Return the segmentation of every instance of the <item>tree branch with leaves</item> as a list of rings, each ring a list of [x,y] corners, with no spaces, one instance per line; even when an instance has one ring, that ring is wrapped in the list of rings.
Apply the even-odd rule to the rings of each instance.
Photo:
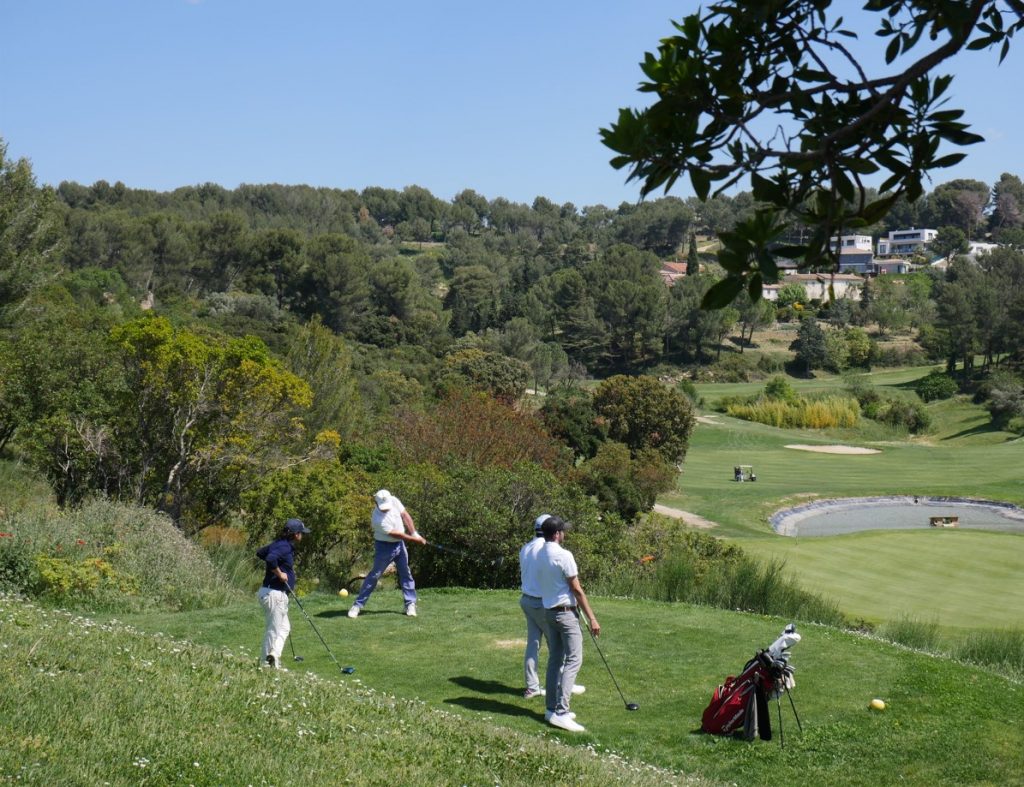
[[[604,143],[617,153],[610,163],[641,183],[641,195],[670,190],[680,177],[688,176],[698,197],[705,201],[748,179],[759,209],[720,237],[719,261],[727,274],[704,297],[705,308],[722,308],[745,289],[756,301],[764,283],[778,281],[777,257],[796,259],[801,270],[838,270],[837,235],[878,222],[901,196],[912,201],[924,193],[923,181],[931,171],[958,164],[966,153],[939,151],[945,142],[960,147],[983,141],[962,122],[963,110],[945,107],[952,76],[933,73],[959,51],[999,47],[1002,62],[1014,34],[1024,27],[1024,3],[1012,0],[868,0],[864,10],[880,15],[876,35],[888,41],[883,59],[892,73],[873,76],[846,44],[858,36],[832,11],[832,0],[726,0],[673,24],[678,34],[663,39],[656,53],[647,53],[641,67],[647,79],[639,85],[640,92],[654,94],[654,101],[645,109],[621,109],[617,121],[601,131]],[[781,237],[791,222],[809,226],[809,238],[796,245],[782,246]],[[883,178],[877,189],[865,182],[868,176]]]

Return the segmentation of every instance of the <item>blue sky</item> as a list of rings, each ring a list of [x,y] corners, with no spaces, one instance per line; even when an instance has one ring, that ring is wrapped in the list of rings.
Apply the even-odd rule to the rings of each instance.
[[[598,129],[614,121],[619,107],[641,105],[639,60],[673,30],[669,22],[695,10],[693,1],[519,0],[515,3],[457,0],[366,2],[333,0],[0,0],[5,31],[0,49],[0,133],[12,158],[29,158],[39,183],[121,181],[131,187],[161,190],[211,181],[232,189],[241,183],[285,183],[346,188],[423,186],[444,200],[469,187],[491,199],[499,196],[529,204],[539,194],[559,203],[616,205],[638,199],[638,188],[607,163],[612,154],[599,142]],[[967,162],[937,175],[936,184],[960,176],[992,183],[1005,171],[1024,176],[1024,155],[1017,140],[1024,120],[1017,91],[1024,82],[1024,40],[1000,67],[993,51],[962,54],[954,65],[953,105],[968,109],[968,122],[988,141],[969,149]],[[688,183],[680,183],[672,193],[689,197]]]

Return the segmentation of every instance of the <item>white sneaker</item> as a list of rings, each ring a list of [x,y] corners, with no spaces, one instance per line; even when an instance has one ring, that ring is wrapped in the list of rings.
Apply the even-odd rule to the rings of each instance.
[[[563,714],[554,714],[546,721],[553,726],[572,732],[581,732],[585,731],[585,727],[574,720],[567,712]]]
[[[539,696],[544,696],[546,690],[542,689],[526,689],[523,695],[524,699],[530,699]]]
[[[546,710],[545,713],[545,721],[550,721],[554,715],[554,711]],[[561,715],[574,719],[576,718],[575,712],[568,711]]]
[[[411,603],[413,604],[408,604],[405,608],[405,616],[416,617],[417,615],[417,611],[415,603]]]
[[[575,695],[580,695],[586,692],[586,686],[579,684],[574,684],[570,692]]]
[[[348,610],[347,617],[354,619],[358,617],[360,613],[361,609],[359,606],[354,605]]]

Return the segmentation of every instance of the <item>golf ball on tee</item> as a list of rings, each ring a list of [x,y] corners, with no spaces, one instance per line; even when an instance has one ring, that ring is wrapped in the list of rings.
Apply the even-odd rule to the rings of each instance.
[[[349,594],[347,589],[343,588],[338,591],[338,595],[343,597],[347,597]]]
[[[870,708],[877,710],[884,710],[886,706],[885,702],[881,698],[876,698],[870,701]]]

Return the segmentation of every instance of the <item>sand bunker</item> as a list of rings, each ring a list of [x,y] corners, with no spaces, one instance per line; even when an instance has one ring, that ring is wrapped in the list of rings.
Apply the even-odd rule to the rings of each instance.
[[[876,454],[881,452],[876,449],[842,445],[817,445],[791,444],[785,446],[785,448],[797,450],[816,452],[820,453],[843,454]]]

